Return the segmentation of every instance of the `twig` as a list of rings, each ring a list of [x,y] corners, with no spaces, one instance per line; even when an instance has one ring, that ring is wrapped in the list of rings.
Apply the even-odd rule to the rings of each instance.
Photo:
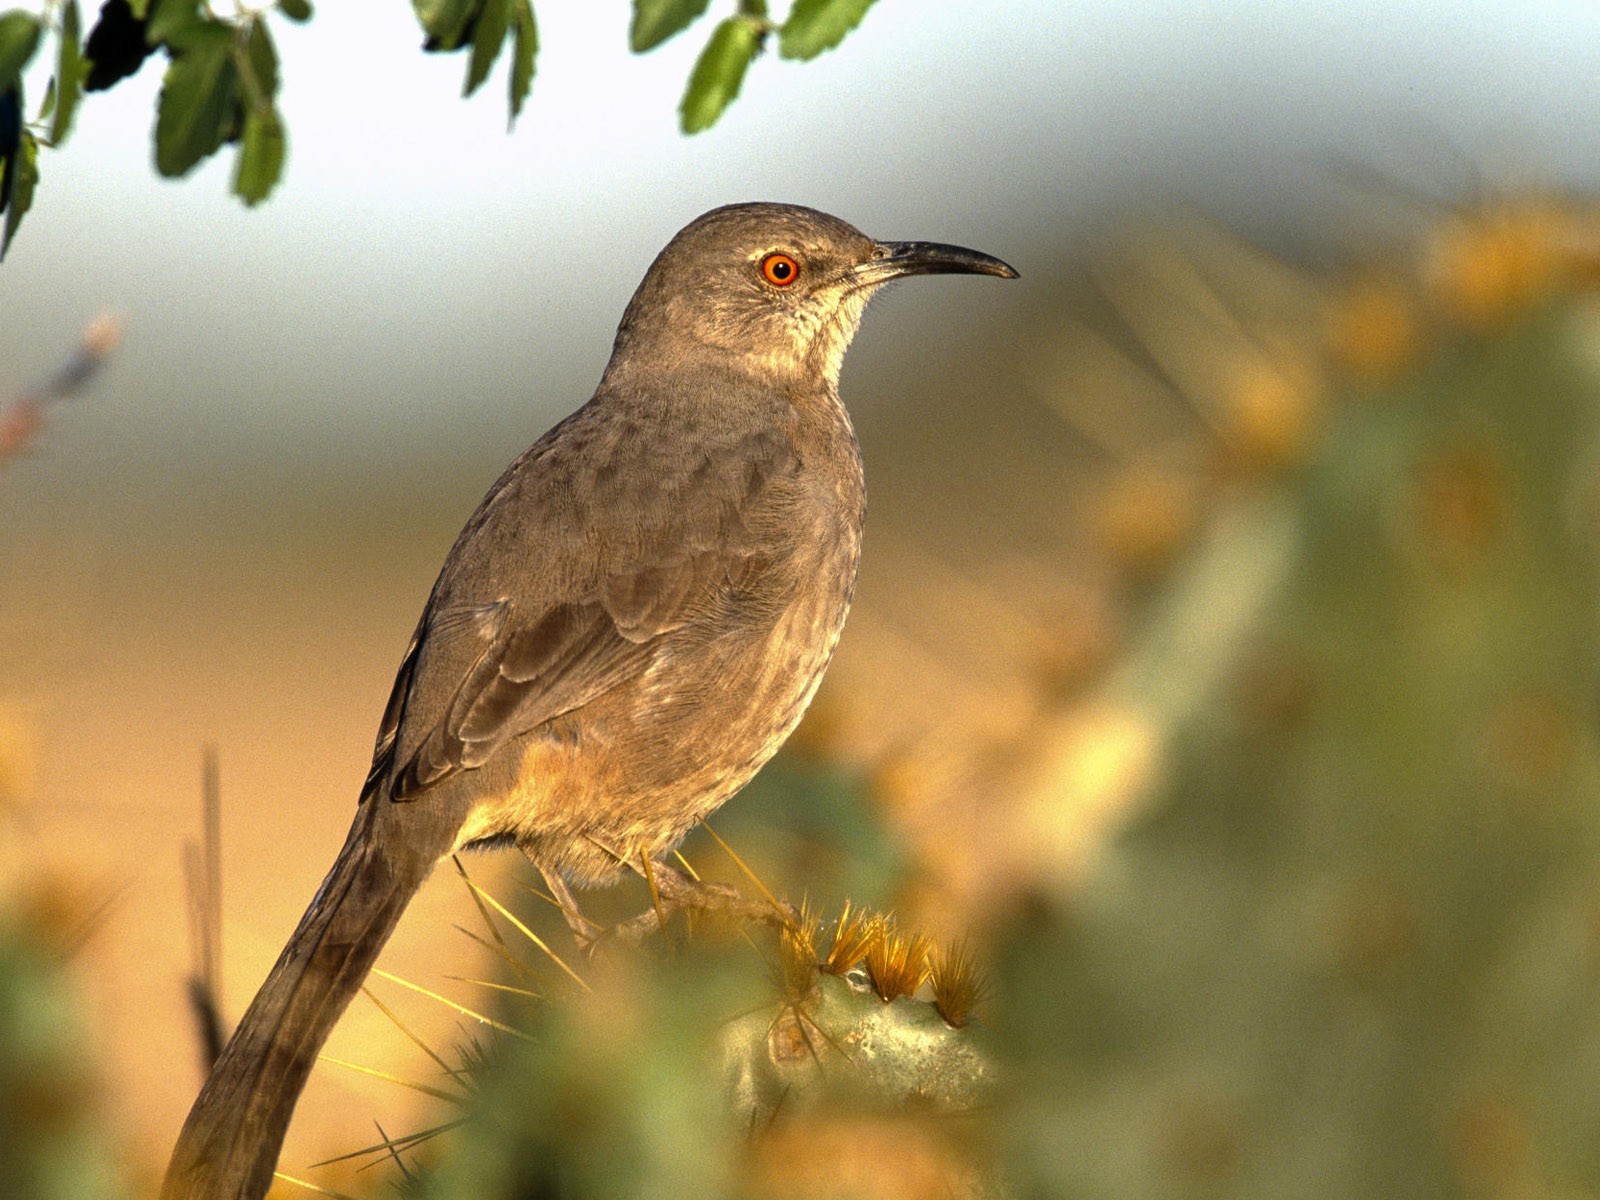
[[[203,752],[202,791],[202,840],[198,845],[190,840],[183,848],[193,967],[186,989],[203,1051],[205,1069],[209,1071],[221,1053],[225,1040],[222,1018],[221,971],[221,913],[220,790],[217,748],[207,745]]]
[[[68,361],[48,380],[30,389],[25,389],[8,403],[0,406],[0,464],[26,451],[36,439],[44,425],[45,411],[50,403],[66,398],[86,384],[120,343],[123,331],[121,319],[108,313],[95,318],[86,329]]]

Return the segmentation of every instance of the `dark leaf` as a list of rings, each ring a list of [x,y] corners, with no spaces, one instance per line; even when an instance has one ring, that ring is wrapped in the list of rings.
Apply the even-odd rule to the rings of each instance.
[[[245,116],[242,140],[236,163],[233,190],[247,205],[253,206],[266,198],[280,179],[286,152],[286,137],[280,117],[275,108],[262,112],[252,109]]]
[[[633,13],[629,36],[631,50],[637,53],[648,51],[680,32],[705,12],[710,0],[634,0]]]
[[[0,260],[2,260],[23,218],[31,206],[38,175],[37,164],[37,143],[32,134],[24,131],[15,153],[0,164],[5,176],[0,182],[0,207],[6,211],[3,231],[0,235]]]
[[[228,136],[238,103],[239,75],[232,55],[233,29],[221,21],[209,21],[185,33],[182,48],[173,50],[173,57],[165,75],[158,103],[156,133],[156,163],[159,174],[169,177],[184,175],[204,158],[214,153]]]
[[[845,35],[857,26],[875,0],[796,0],[779,31],[779,52],[782,57],[792,59],[809,59],[838,45]]]
[[[721,22],[695,64],[680,108],[681,126],[684,133],[693,134],[709,128],[738,94],[747,68],[762,47],[761,27],[749,20],[735,16]]]
[[[0,91],[4,91],[16,83],[23,69],[37,49],[41,35],[41,25],[36,17],[22,11],[12,11],[0,15]]]
[[[99,18],[89,34],[84,51],[89,67],[84,86],[86,91],[101,91],[136,72],[155,48],[147,39],[146,22],[135,14],[128,0],[108,0],[101,8]]]
[[[512,10],[513,32],[513,57],[509,85],[510,124],[514,124],[531,90],[538,44],[537,31],[531,0],[513,0]]]
[[[64,142],[70,132],[73,116],[82,92],[82,85],[85,74],[85,63],[80,49],[81,23],[78,0],[68,0],[61,10],[60,45],[55,78],[56,106],[49,134],[49,143],[58,146]]]
[[[0,212],[8,207],[10,191],[15,181],[15,175],[8,170],[9,165],[20,152],[23,130],[23,99],[20,81],[16,86],[0,92]]]
[[[466,81],[463,91],[464,96],[471,96],[485,81],[505,42],[510,23],[510,0],[484,0],[473,28],[471,50]]]
[[[312,4],[308,0],[278,0],[278,7],[287,19],[297,23],[304,23],[310,20],[313,14]]]
[[[474,25],[483,0],[413,0],[413,7],[426,35],[424,49],[430,52],[458,50],[472,35]]]

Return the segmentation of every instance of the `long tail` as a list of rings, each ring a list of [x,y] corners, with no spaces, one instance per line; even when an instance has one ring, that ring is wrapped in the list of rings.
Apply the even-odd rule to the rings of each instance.
[[[432,863],[397,863],[369,834],[375,804],[362,804],[343,849],[276,963],[213,1068],[180,1133],[163,1186],[161,1200],[259,1200],[268,1190],[293,1109],[328,1034],[359,988]]]

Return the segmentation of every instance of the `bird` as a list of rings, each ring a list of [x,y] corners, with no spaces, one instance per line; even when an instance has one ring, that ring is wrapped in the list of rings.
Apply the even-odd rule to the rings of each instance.
[[[512,844],[533,860],[566,907],[572,886],[604,886],[641,863],[684,892],[687,883],[659,860],[758,771],[799,722],[836,647],[855,589],[866,500],[861,453],[838,389],[841,364],[873,293],[912,274],[965,273],[1016,279],[1013,267],[980,251],[940,243],[875,241],[841,219],[807,207],[758,201],[715,208],[684,226],[655,258],[626,307],[595,395],[533,443],[494,483],[449,550],[396,674],[351,828],[334,864],[203,1084],[173,1148],[162,1200],[258,1200],[268,1189],[295,1104],[326,1038],[370,970],[407,904],[439,861],[460,850]]]

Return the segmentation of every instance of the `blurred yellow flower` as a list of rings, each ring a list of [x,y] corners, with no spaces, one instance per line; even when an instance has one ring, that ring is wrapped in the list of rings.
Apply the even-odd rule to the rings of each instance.
[[[1539,200],[1528,200],[1461,215],[1445,221],[1433,230],[1426,249],[1426,278],[1442,310],[1471,329],[1490,331],[1532,308],[1563,281],[1567,259],[1561,249],[1567,238],[1568,217],[1561,209]]]
[[[1326,342],[1333,364],[1360,383],[1384,384],[1393,382],[1416,363],[1422,348],[1422,332],[1414,294],[1398,279],[1386,276],[1366,276],[1352,281],[1334,295],[1327,317]]]

